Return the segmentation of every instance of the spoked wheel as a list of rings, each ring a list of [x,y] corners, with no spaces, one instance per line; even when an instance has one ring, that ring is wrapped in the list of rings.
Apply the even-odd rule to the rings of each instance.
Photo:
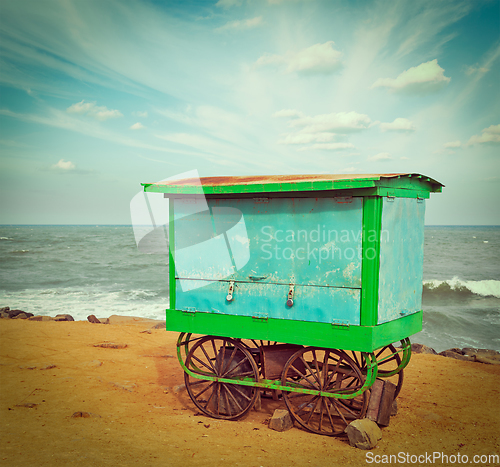
[[[404,377],[404,373],[402,368],[402,349],[397,349],[391,344],[377,350],[373,353],[376,360],[378,369],[377,374],[377,379],[386,379],[396,385],[396,388],[394,398],[397,397],[402,387]],[[359,352],[347,351],[348,355],[354,360],[361,369],[362,374],[366,374],[367,365],[364,355]]]
[[[358,366],[344,351],[338,350],[307,347],[294,354],[285,365],[282,375],[282,385],[296,388],[300,390],[312,390],[325,392],[330,394],[334,397],[295,392],[284,392],[283,397],[290,412],[300,425],[310,431],[321,435],[336,436],[343,434],[345,429],[350,422],[365,415],[368,401],[366,391],[363,391],[364,379]]]
[[[258,395],[258,388],[246,385],[245,382],[258,382],[259,376],[257,365],[248,350],[238,342],[230,338],[206,336],[196,341],[190,350],[185,362],[186,367],[194,376],[185,371],[185,385],[190,397],[199,410],[209,416],[220,419],[235,419],[239,418],[248,412],[254,404]]]

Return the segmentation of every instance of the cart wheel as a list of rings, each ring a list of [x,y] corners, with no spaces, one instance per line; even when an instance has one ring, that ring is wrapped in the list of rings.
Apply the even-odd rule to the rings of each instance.
[[[391,382],[396,385],[396,389],[394,399],[398,396],[402,387],[404,376],[404,372],[402,368],[402,359],[401,355],[404,350],[404,344],[400,351],[391,344],[375,351],[373,354],[377,362],[377,379],[387,379]],[[356,362],[361,369],[362,374],[366,374],[367,367],[365,358],[363,354],[359,352],[347,351],[348,355]]]
[[[258,396],[258,388],[244,385],[244,382],[258,382],[259,375],[256,363],[246,348],[233,339],[210,336],[205,336],[194,344],[186,358],[185,365],[187,369],[199,377],[194,377],[188,373],[184,374],[186,388],[192,400],[199,410],[209,416],[220,419],[237,419],[247,413],[253,406]],[[219,378],[234,380],[234,383],[219,381]]]
[[[282,385],[305,390],[318,390],[340,396],[353,395],[360,392],[364,384],[364,378],[358,366],[344,351],[338,350],[307,347],[295,353],[287,362],[282,373]],[[352,398],[340,398],[307,394],[296,392],[284,392],[283,397],[290,412],[300,425],[310,431],[321,435],[336,436],[342,435],[348,424],[353,420],[361,418],[365,415],[368,401],[367,392],[364,391]]]

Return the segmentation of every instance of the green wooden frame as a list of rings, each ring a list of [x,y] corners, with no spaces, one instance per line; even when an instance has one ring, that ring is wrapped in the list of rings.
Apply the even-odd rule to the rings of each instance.
[[[431,192],[441,192],[442,186],[439,182],[419,174],[408,174],[395,177],[369,176],[365,178],[274,183],[211,185],[182,185],[142,184],[145,192],[165,193],[169,199],[169,275],[170,303],[166,313],[166,330],[246,339],[267,340],[313,346],[370,352],[421,331],[422,327],[422,310],[378,326],[378,299],[382,197],[429,198]],[[258,194],[275,197],[322,197],[363,196],[362,239],[363,254],[361,277],[361,299],[360,326],[348,326],[311,322],[218,314],[214,313],[184,311],[176,309],[174,208],[176,198],[183,198],[187,196],[204,196],[208,198],[253,197]]]

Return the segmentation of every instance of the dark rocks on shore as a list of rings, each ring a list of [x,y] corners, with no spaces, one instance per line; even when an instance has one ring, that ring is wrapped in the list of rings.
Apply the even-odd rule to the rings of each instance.
[[[71,315],[67,314],[57,314],[54,320],[57,321],[74,321],[74,319]]]
[[[87,319],[90,323],[101,324],[101,321],[94,315],[89,315],[87,318]]]
[[[460,349],[451,349],[440,352],[438,355],[456,359],[458,360],[467,361],[475,361],[474,357],[464,356]]]
[[[464,355],[472,357],[477,362],[491,364],[500,364],[500,352],[494,350],[486,349],[466,348],[462,349]]]
[[[411,344],[411,349],[412,353],[421,354],[432,354],[436,355],[437,353],[434,349],[429,347],[422,344],[414,343],[415,344]]]
[[[16,309],[11,311],[10,307],[0,307],[0,318],[17,319],[28,319],[31,321],[74,321],[74,319],[71,315],[67,314],[58,314],[55,318],[53,317],[42,315],[35,315],[31,313]]]
[[[28,312],[24,312],[23,310],[17,310],[19,309],[12,310],[8,307],[4,307],[0,308],[0,317],[2,318],[19,319],[26,319],[31,317],[34,316],[33,314]]]
[[[487,349],[465,348],[461,349],[457,348],[453,348],[440,352],[439,355],[460,360],[476,362],[487,364],[495,364],[500,365],[500,352],[493,350]]]

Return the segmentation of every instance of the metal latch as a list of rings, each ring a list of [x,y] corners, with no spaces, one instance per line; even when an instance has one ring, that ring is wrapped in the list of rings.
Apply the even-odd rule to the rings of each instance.
[[[388,195],[387,197],[387,201],[390,202],[394,202],[395,198],[395,196],[392,196]]]
[[[417,203],[422,203],[424,202],[424,198],[417,197]]]
[[[350,326],[350,322],[347,320],[333,320],[332,323],[333,326],[337,326],[348,327]]]
[[[294,297],[294,285],[292,284],[289,285],[288,298],[286,304],[288,307],[292,307],[294,303],[293,299]]]
[[[234,286],[234,281],[230,281],[229,283],[229,287],[228,294],[226,297],[226,299],[229,303],[230,302],[233,300]]]

